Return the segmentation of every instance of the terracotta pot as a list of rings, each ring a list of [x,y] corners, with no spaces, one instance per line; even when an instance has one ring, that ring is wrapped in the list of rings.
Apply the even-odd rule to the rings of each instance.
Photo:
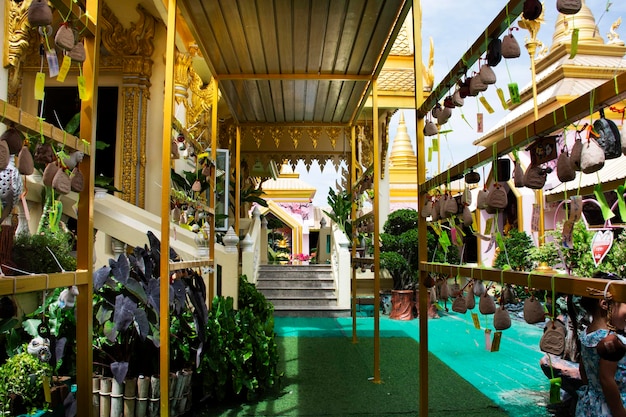
[[[392,319],[401,320],[410,320],[414,318],[413,314],[414,300],[414,290],[392,290],[392,309],[391,313],[389,317]]]

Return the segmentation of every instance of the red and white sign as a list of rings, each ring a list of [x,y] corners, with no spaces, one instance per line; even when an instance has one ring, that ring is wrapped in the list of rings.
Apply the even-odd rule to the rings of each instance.
[[[613,232],[610,230],[602,230],[596,232],[593,237],[591,244],[592,256],[596,267],[600,264],[606,255],[610,250],[612,246],[613,240]]]

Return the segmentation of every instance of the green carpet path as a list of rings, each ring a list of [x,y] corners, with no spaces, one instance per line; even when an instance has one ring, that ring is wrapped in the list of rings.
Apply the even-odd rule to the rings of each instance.
[[[429,320],[429,351],[502,409],[510,416],[521,417],[549,416],[547,409],[549,383],[538,364],[543,354],[538,347],[542,329],[519,320],[512,320],[512,327],[503,332],[499,351],[491,352],[485,349],[485,328],[493,328],[492,316],[479,315],[481,330],[475,328],[469,312],[465,314],[439,312],[442,318]],[[284,318],[276,317],[276,334],[286,337],[327,337],[342,336],[351,341],[352,318],[321,319],[315,318]],[[381,351],[387,342],[387,338],[406,337],[419,341],[418,319],[407,321],[390,320],[387,316],[380,316]],[[357,319],[357,337],[373,337],[373,317],[361,317]],[[429,385],[431,407],[433,402],[432,396],[442,390],[453,398],[468,398],[462,391],[457,394],[445,384],[438,384],[431,381]],[[385,382],[384,352],[381,352],[381,379]],[[430,367],[429,372],[432,380],[436,368]],[[373,368],[373,349],[370,360]]]
[[[259,401],[240,405],[209,406],[203,411],[192,415],[197,417],[224,416],[418,416],[418,320],[397,321],[381,315],[380,324],[381,343],[381,384],[373,384],[373,317],[357,318],[358,344],[352,344],[352,318],[275,318],[275,328],[280,354],[280,368],[284,375],[280,391]],[[550,415],[546,408],[549,385],[538,364],[543,354],[537,349],[542,330],[515,319],[511,328],[504,331],[498,353],[485,350],[485,327],[492,327],[492,317],[480,316],[481,330],[475,329],[469,313],[442,313],[442,318],[429,320],[429,417],[461,416],[466,417],[541,417]]]

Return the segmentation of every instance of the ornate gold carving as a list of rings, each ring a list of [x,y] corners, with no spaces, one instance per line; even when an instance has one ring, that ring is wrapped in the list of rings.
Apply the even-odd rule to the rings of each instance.
[[[311,140],[314,149],[316,149],[318,144],[319,139],[321,135],[321,129],[319,128],[313,127],[308,130],[309,136]]]
[[[338,136],[342,129],[334,127],[329,127],[331,128],[325,128],[325,130],[328,136],[333,150],[336,148],[337,140],[338,140]]]
[[[38,45],[38,36],[35,31],[30,28],[27,18],[27,11],[31,2],[27,0],[20,2],[9,0],[5,0],[5,14],[6,18],[5,23],[4,50],[3,63],[4,67],[9,67],[8,94],[8,102],[19,107],[22,77],[21,64],[32,49]]]
[[[277,149],[280,145],[280,140],[283,133],[282,129],[278,127],[275,127],[270,129],[270,133],[273,140]]]
[[[101,34],[103,46],[112,54],[123,55],[138,55],[146,57],[150,57],[154,50],[153,42],[155,31],[156,21],[154,17],[147,12],[143,6],[137,5],[137,11],[139,14],[139,19],[137,23],[131,22],[130,28],[126,29],[118,20],[106,3],[102,3],[102,30]]]
[[[434,85],[434,44],[433,39],[434,38],[430,37],[430,49],[429,56],[428,65],[423,65],[422,67],[423,87],[425,91],[431,91]]]
[[[299,140],[302,134],[302,130],[298,128],[290,128],[289,131],[290,136],[295,149],[297,149]]]
[[[191,66],[189,72],[190,79],[189,86],[191,93],[191,104],[188,109],[187,113],[187,117],[190,133],[196,137],[200,143],[206,147],[210,144],[202,142],[202,138],[209,129],[215,79],[211,79],[209,84],[206,86],[201,78]]]
[[[255,127],[251,129],[252,136],[258,149],[260,149],[263,136],[264,136],[264,130],[260,127]]]

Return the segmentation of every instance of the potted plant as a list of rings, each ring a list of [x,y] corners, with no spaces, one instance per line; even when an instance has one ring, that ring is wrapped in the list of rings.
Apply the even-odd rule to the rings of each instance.
[[[529,258],[533,263],[534,268],[536,271],[548,273],[554,271],[553,267],[560,262],[560,258],[557,245],[554,241],[547,241],[540,245],[531,247],[528,251]]]
[[[99,367],[105,381],[113,377],[113,385],[123,386],[124,380],[144,375],[152,378],[151,388],[160,383],[156,374],[158,369],[160,290],[159,268],[161,252],[159,239],[149,230],[148,235],[149,247],[135,247],[131,255],[121,254],[117,260],[109,260],[109,264],[94,272],[94,364]],[[191,377],[196,357],[200,357],[206,338],[205,330],[208,317],[206,302],[206,290],[201,277],[190,271],[177,271],[165,279],[170,280],[170,350],[171,368],[177,378],[171,385],[171,394],[177,396],[175,401],[170,404],[175,410],[169,415],[178,415],[183,394],[190,394]],[[169,258],[175,261],[179,257],[171,249]],[[182,386],[179,377],[184,379]],[[152,391],[158,393],[158,389]]]
[[[383,232],[380,236],[381,243],[380,266],[389,273],[393,281],[392,298],[392,310],[390,314],[391,319],[409,320],[413,318],[413,301],[415,285],[417,281],[418,261],[418,241],[417,228],[418,212],[413,209],[401,209],[390,213],[383,227]]]

